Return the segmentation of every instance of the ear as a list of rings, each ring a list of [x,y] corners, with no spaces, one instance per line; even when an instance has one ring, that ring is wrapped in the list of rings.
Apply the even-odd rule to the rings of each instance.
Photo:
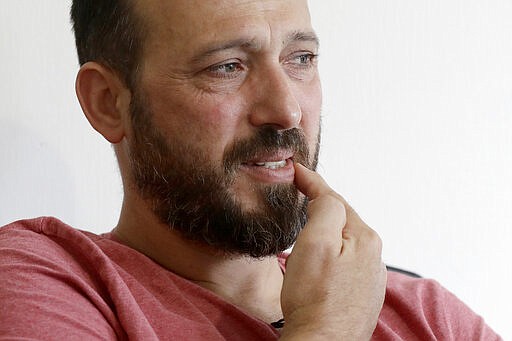
[[[129,109],[131,94],[129,90],[114,72],[110,69],[96,62],[87,62],[79,70],[76,80],[76,91],[80,104],[85,115],[93,128],[101,134],[111,143],[119,143],[125,135],[124,121],[129,113]]]

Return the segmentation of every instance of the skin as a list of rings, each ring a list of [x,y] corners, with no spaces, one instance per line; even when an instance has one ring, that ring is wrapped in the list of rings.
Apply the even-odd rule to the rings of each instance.
[[[320,83],[316,67],[306,68],[308,63],[300,63],[300,56],[317,53],[318,46],[315,41],[292,41],[290,37],[295,31],[314,34],[309,22],[309,15],[305,8],[305,2],[279,1],[174,1],[171,6],[168,1],[149,1],[154,4],[140,9],[147,17],[156,18],[150,25],[150,33],[143,58],[141,84],[156,115],[154,122],[169,136],[179,136],[181,141],[208,154],[214,164],[219,164],[225,148],[235,140],[252,136],[255,129],[264,125],[273,125],[281,129],[300,127],[305,131],[311,150],[317,142],[321,101]],[[239,173],[233,191],[247,209],[255,209],[258,201],[252,188],[261,181],[248,171]],[[231,48],[227,48],[205,55],[203,51],[238,40],[242,40]],[[274,161],[273,155],[261,156],[261,161]],[[268,178],[266,182],[279,181],[276,174]],[[222,71],[221,66],[235,68],[234,72]],[[283,181],[293,182],[293,176]],[[169,29],[169,22],[176,23]]]
[[[293,182],[300,191],[309,198],[308,221],[288,261],[284,279],[275,257],[255,259],[222,255],[215,249],[185,240],[158,221],[145,201],[140,198],[131,178],[128,159],[132,130],[129,112],[131,93],[115,73],[98,63],[90,62],[82,67],[77,78],[77,93],[84,112],[92,126],[114,145],[120,166],[125,192],[122,211],[115,235],[125,243],[150,257],[164,267],[209,289],[252,315],[269,322],[286,317],[282,339],[337,338],[370,339],[383,301],[386,276],[380,257],[381,247],[379,238],[357,215],[339,195],[332,191],[319,175],[291,162],[292,155],[259,155],[259,162],[289,159],[287,167],[273,171],[266,171],[247,165],[239,169],[231,191],[247,210],[257,210],[262,204],[254,188],[277,183]],[[282,130],[298,127],[304,131],[311,153],[315,149],[320,126],[321,87],[314,58],[318,45],[311,25],[306,0],[220,0],[216,1],[182,0],[171,1],[139,0],[136,8],[148,25],[149,35],[145,43],[140,72],[139,84],[154,114],[153,123],[169,139],[178,140],[188,147],[208,155],[212,164],[220,165],[224,151],[237,139],[250,137],[262,125],[271,125]]]

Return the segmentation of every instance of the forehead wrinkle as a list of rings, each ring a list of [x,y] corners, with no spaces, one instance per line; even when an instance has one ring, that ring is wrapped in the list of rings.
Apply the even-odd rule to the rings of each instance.
[[[166,2],[170,0],[134,0],[141,14],[152,28],[146,40],[151,40],[148,45],[156,46],[164,50],[181,51],[174,58],[178,58],[184,62],[197,65],[223,51],[236,50],[251,53],[261,51],[264,46],[285,47],[296,42],[311,42],[318,47],[318,39],[310,25],[308,12],[303,26],[291,26],[287,33],[286,24],[277,25],[284,18],[288,18],[289,5],[283,6],[281,0],[209,0],[204,3],[200,0],[190,0]],[[192,19],[198,19],[195,26],[191,23],[186,15],[175,15],[184,11],[188,7],[196,7],[195,14]],[[189,26],[197,28],[201,34],[195,33],[190,29],[178,29]],[[219,33],[209,29],[209,25],[219,27]],[[291,12],[295,12],[297,0],[292,0],[293,8]],[[212,6],[216,9],[204,17],[206,10],[211,10]],[[265,21],[268,27],[257,26]],[[157,8],[165,4],[165,10]],[[141,6],[146,3],[153,6]],[[244,20],[246,15],[250,20]],[[168,39],[161,39],[164,35]],[[195,36],[202,38],[198,40]]]

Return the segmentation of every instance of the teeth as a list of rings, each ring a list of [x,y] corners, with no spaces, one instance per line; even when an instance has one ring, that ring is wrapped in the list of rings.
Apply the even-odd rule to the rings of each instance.
[[[263,167],[269,169],[276,169],[281,168],[286,166],[286,160],[280,160],[282,161],[268,162],[255,163],[255,165]]]

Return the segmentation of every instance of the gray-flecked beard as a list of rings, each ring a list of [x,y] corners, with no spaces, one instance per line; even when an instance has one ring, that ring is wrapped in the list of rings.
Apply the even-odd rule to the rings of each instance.
[[[130,142],[130,159],[132,175],[142,198],[150,204],[151,208],[160,221],[181,234],[184,238],[209,245],[225,254],[246,255],[257,258],[277,254],[291,247],[306,222],[307,199],[291,184],[255,184],[253,189],[258,195],[259,202],[258,209],[244,211],[231,188],[237,176],[237,171],[242,163],[258,155],[271,153],[281,150],[288,150],[294,152],[294,161],[305,165],[311,169],[315,169],[317,165],[319,142],[311,158],[304,134],[301,129],[278,130],[269,126],[263,126],[250,138],[233,142],[224,154],[222,165],[216,167],[203,151],[188,145],[186,141],[167,141],[152,122],[152,114],[138,93],[134,93],[131,106],[133,138]]]

